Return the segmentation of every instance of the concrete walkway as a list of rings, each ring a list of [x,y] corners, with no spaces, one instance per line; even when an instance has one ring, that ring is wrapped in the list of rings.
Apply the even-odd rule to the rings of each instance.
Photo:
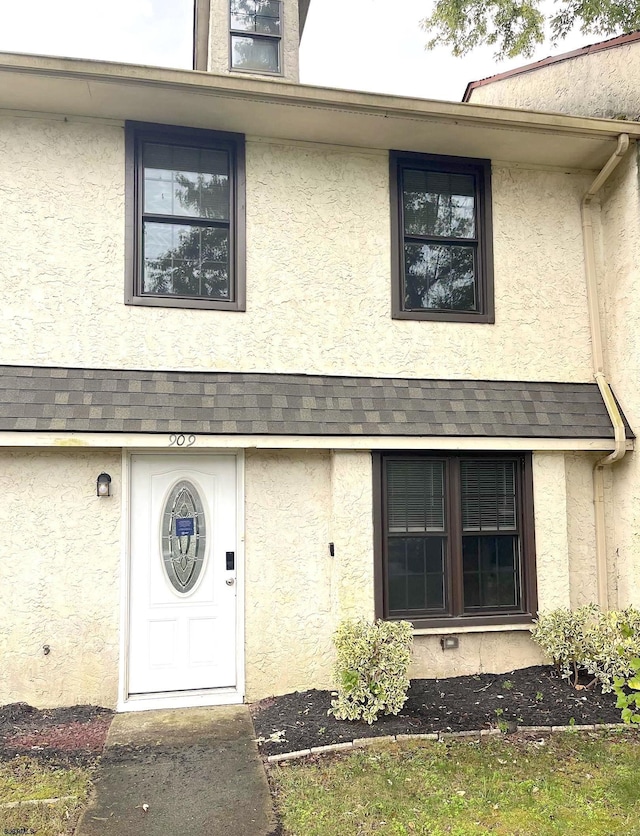
[[[247,706],[224,707],[142,712],[119,714],[114,717],[96,778],[94,799],[82,816],[76,832],[77,836],[197,836],[267,836],[275,831],[275,821],[267,782],[254,739],[254,731]]]

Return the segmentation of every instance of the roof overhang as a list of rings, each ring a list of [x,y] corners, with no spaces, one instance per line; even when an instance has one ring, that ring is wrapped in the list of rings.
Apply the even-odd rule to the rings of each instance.
[[[0,109],[116,120],[136,120],[237,132],[255,136],[385,150],[391,149],[487,158],[500,161],[593,170],[603,167],[620,132],[628,133],[632,139],[640,138],[640,124],[462,103],[436,101],[314,87],[267,80],[246,79],[201,72],[72,59],[15,54],[0,54]]]
[[[304,30],[311,0],[299,0],[298,6],[299,8],[299,28],[300,38],[302,37]]]

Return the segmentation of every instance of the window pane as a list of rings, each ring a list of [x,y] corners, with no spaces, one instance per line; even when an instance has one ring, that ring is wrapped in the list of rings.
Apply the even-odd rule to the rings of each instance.
[[[475,238],[475,180],[473,175],[405,169],[403,173],[403,193],[405,233],[409,235],[422,235],[452,238]]]
[[[222,151],[145,143],[143,150],[144,176],[144,213],[228,220],[230,212],[229,154]]]
[[[390,533],[444,531],[445,525],[444,494],[444,462],[424,459],[420,461],[412,460],[392,460],[387,462],[387,491],[388,529]]]
[[[464,531],[501,530],[514,530],[517,526],[516,501],[516,464],[512,461],[471,460],[460,462],[461,485],[462,523]]]
[[[444,608],[445,601],[444,550],[446,540],[442,537],[413,537],[402,538],[390,537],[388,543],[388,587],[389,609],[390,614],[401,612],[440,609]]]
[[[511,535],[485,536],[463,536],[463,557],[464,577],[463,588],[465,613],[473,608],[516,608],[520,606],[520,579],[519,537]]]
[[[231,0],[231,29],[249,32],[278,35],[280,34],[280,5],[278,0]]]
[[[465,246],[406,243],[404,248],[405,262],[405,310],[414,310],[427,309],[461,311],[475,311],[477,307],[475,283],[475,246]]]
[[[193,225],[145,222],[143,242],[143,293],[218,299],[230,299],[229,272],[229,233],[227,229],[212,228]]]
[[[236,69],[253,70],[259,72],[279,73],[279,39],[269,39],[254,37],[247,37],[232,35],[232,67]]]

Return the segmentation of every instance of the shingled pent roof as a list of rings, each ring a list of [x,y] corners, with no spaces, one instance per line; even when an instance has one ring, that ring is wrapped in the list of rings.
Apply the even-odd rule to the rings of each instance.
[[[103,432],[310,435],[527,437],[534,438],[613,438],[613,430],[596,384],[445,380],[427,380],[285,374],[111,370],[0,366],[0,431]]]

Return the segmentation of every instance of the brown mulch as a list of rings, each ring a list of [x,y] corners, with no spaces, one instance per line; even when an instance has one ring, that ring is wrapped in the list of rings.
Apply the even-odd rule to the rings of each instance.
[[[268,755],[349,741],[362,737],[454,731],[474,731],[508,724],[509,730],[522,726],[580,725],[621,722],[620,710],[615,707],[616,696],[589,689],[576,690],[551,667],[537,666],[502,674],[485,674],[438,680],[412,680],[406,704],[397,716],[380,716],[373,726],[361,721],[339,721],[327,713],[332,697],[331,691],[311,690],[267,699],[252,706],[253,720],[262,754]]]
[[[39,759],[80,765],[93,763],[102,753],[113,714],[111,710],[99,707],[86,705],[52,709],[37,709],[25,703],[14,703],[0,707],[0,758],[6,759],[21,755],[28,755]]]

